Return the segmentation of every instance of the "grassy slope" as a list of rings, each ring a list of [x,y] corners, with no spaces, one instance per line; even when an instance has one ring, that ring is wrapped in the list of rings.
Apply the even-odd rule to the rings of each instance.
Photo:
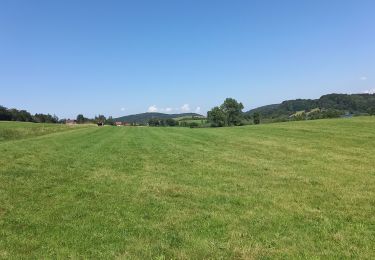
[[[79,127],[81,128],[85,127],[94,126],[92,125],[76,125],[72,126],[59,124],[45,124],[25,122],[12,122],[0,121],[0,142],[10,140],[17,140],[25,138],[34,137],[54,133],[59,132],[73,130]]]
[[[129,128],[111,127],[82,129],[35,138],[0,143],[0,257],[54,257],[117,257],[146,258],[162,256],[169,258],[191,258],[322,257],[338,258],[347,257],[374,258],[375,217],[375,153],[375,118],[361,118],[311,121],[216,129],[162,128]]]

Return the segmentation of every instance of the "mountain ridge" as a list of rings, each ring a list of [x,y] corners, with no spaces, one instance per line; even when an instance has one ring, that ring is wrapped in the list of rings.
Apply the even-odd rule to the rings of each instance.
[[[203,117],[205,116],[195,113],[188,113],[170,114],[155,112],[146,112],[144,113],[135,114],[114,118],[113,120],[117,122],[138,123],[144,124],[148,122],[149,119],[155,118],[160,119],[164,119],[182,117]]]
[[[286,118],[300,111],[309,111],[316,108],[335,110],[343,113],[358,114],[370,113],[375,107],[375,94],[369,94],[365,93],[361,94],[339,94],[333,93],[324,95],[317,99],[302,99],[286,100],[278,104],[267,105],[255,108],[244,113],[249,114],[259,113],[262,118]]]

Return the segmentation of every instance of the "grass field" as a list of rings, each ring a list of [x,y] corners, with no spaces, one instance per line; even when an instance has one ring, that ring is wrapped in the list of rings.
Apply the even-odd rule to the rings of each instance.
[[[236,258],[241,259],[264,258],[375,258],[375,117],[308,121],[216,129],[111,127],[75,128],[34,137],[30,134],[21,139],[0,137],[0,258],[92,258],[169,259]],[[0,123],[0,136],[5,132],[10,133],[23,123]]]
[[[71,125],[73,126],[58,124],[42,124],[27,122],[0,122],[0,141],[11,140],[17,140],[30,137],[34,137],[53,133],[58,132],[73,130],[80,128],[92,127],[96,125],[84,124],[86,125]]]

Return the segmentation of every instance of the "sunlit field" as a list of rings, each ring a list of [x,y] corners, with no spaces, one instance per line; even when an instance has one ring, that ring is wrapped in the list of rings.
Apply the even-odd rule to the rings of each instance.
[[[228,128],[110,127],[75,127],[7,122],[0,124],[0,258],[91,258],[172,259],[234,258],[241,259],[264,258],[375,258],[375,116],[358,118],[305,121]]]

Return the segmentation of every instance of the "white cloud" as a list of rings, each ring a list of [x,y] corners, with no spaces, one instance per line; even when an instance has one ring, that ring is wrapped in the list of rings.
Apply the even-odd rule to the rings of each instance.
[[[363,91],[363,93],[368,94],[375,94],[375,88],[374,88],[367,90]]]
[[[168,113],[172,111],[174,109],[172,108],[169,107],[165,108],[159,108],[158,111],[164,113]]]
[[[156,105],[153,105],[149,107],[147,111],[148,112],[157,112],[158,111],[158,107],[157,109]]]
[[[360,80],[365,81],[368,79],[366,76],[362,76],[361,78],[360,76]]]
[[[201,109],[199,106],[197,107],[196,107],[195,111],[196,113],[200,113]]]
[[[125,108],[123,107],[122,106],[121,111],[125,111]]]
[[[185,104],[181,107],[181,111],[184,112],[189,112],[190,111],[190,107],[189,104]]]
[[[174,108],[170,107],[160,108],[155,105],[150,106],[147,111],[148,112],[157,112],[166,113],[170,113],[174,111],[179,111],[183,113],[186,113],[191,111],[190,105],[189,104],[185,104],[178,108]],[[200,109],[202,108],[198,107],[197,106],[195,110],[197,114],[198,113],[202,110]]]

